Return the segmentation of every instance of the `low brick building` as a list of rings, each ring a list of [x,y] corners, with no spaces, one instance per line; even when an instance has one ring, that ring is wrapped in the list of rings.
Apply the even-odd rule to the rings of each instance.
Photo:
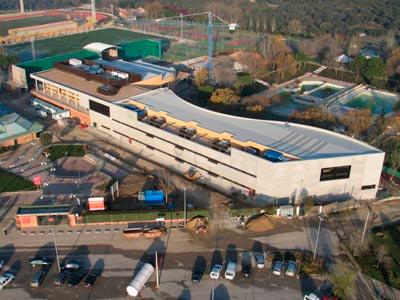
[[[21,144],[29,143],[38,138],[39,134],[43,129],[43,125],[37,122],[36,121],[32,122],[14,112],[10,109],[4,105],[0,104],[0,147],[6,147]]]

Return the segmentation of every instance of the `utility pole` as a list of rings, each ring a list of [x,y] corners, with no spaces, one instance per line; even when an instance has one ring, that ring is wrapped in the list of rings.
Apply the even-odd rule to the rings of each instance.
[[[368,222],[370,215],[370,210],[368,206],[368,212],[365,222],[363,231],[361,241],[362,244],[364,241],[365,236],[368,223]]]
[[[184,188],[184,226],[185,230],[187,226],[187,211],[186,196],[186,188]]]
[[[180,38],[183,39],[183,15],[184,14],[180,13]]]
[[[208,35],[208,57],[207,68],[209,72],[209,76],[210,78],[212,67],[212,63],[213,45],[213,26],[212,19],[213,17],[211,12],[209,12],[208,15],[208,25],[207,29]]]
[[[157,288],[159,288],[159,277],[158,262],[158,255],[156,250],[155,252],[155,259],[156,275],[156,280]]]
[[[35,41],[33,36],[30,40],[31,45],[32,59],[35,60],[36,58],[35,47],[34,43]]]
[[[54,230],[52,227],[52,232],[54,244],[56,255],[57,263],[59,271],[60,273],[61,271],[61,269],[59,257],[58,250],[56,242],[55,233],[54,235]]]
[[[316,253],[319,239],[320,231],[321,224],[323,220],[323,219],[320,215],[319,218],[319,223],[317,235],[314,251],[313,258],[314,262],[316,258]]]

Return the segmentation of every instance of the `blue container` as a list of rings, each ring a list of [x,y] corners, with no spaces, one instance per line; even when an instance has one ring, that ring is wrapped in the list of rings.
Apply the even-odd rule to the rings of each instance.
[[[144,192],[145,200],[145,204],[150,205],[160,205],[164,204],[164,195],[163,191],[159,190],[148,190]]]
[[[284,159],[284,157],[282,153],[274,150],[267,150],[264,154],[264,158],[270,161],[275,162],[282,162]]]

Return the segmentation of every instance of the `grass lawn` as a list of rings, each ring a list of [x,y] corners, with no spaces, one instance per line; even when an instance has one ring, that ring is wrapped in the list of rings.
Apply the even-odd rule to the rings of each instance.
[[[249,85],[253,83],[253,81],[251,75],[247,73],[243,73],[245,74],[241,74],[237,75],[237,77],[241,85]]]
[[[48,151],[50,154],[49,159],[53,161],[63,157],[68,156],[83,157],[85,154],[85,150],[83,146],[81,145],[57,145],[49,148]]]
[[[370,242],[375,250],[375,253],[380,246],[386,246],[388,251],[386,258],[390,260],[390,268],[382,268],[378,269],[376,268],[377,262],[376,254],[372,253],[356,258],[364,273],[371,277],[384,282],[393,287],[400,288],[400,252],[399,248],[400,244],[400,222],[389,226],[385,226],[383,230],[381,228],[373,230]]]
[[[18,175],[4,171],[0,170],[0,193],[5,192],[24,191],[35,190],[36,188],[32,182]]]
[[[66,19],[61,16],[39,16],[41,17],[36,17],[20,19],[13,20],[0,22],[0,36],[4,36],[8,35],[8,30],[11,29],[15,29],[17,28],[44,24],[58,22],[65,20]]]
[[[36,41],[35,46],[37,57],[45,57],[70,52],[81,50],[86,45],[93,42],[101,42],[109,44],[118,44],[140,39],[155,38],[152,36],[120,29],[109,28],[109,29],[96,30],[84,33],[65,36]],[[26,61],[31,59],[31,47],[30,43],[25,43],[7,47],[8,53],[15,53],[20,57],[21,61]]]

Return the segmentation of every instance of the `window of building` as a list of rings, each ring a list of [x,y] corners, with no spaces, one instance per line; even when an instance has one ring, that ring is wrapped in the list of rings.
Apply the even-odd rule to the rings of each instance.
[[[341,179],[345,179],[350,177],[350,174],[351,166],[341,166],[337,167],[325,168],[321,169],[320,180],[321,181],[337,180]]]
[[[208,158],[208,161],[214,164],[218,164],[218,161],[211,158]]]
[[[210,171],[208,171],[208,174],[213,177],[219,177],[219,175]]]
[[[177,157],[175,157],[175,160],[181,163],[185,163],[183,162],[185,161]]]
[[[154,150],[154,147],[147,145],[146,146],[147,148],[151,150]]]
[[[375,189],[376,185],[365,185],[361,187],[361,190]]]
[[[110,117],[110,108],[107,106],[100,103],[96,102],[92,100],[89,100],[89,106],[90,110],[91,110],[106,116],[109,117]]]
[[[146,132],[146,136],[151,137],[149,138],[154,138],[154,135],[147,133]]]

